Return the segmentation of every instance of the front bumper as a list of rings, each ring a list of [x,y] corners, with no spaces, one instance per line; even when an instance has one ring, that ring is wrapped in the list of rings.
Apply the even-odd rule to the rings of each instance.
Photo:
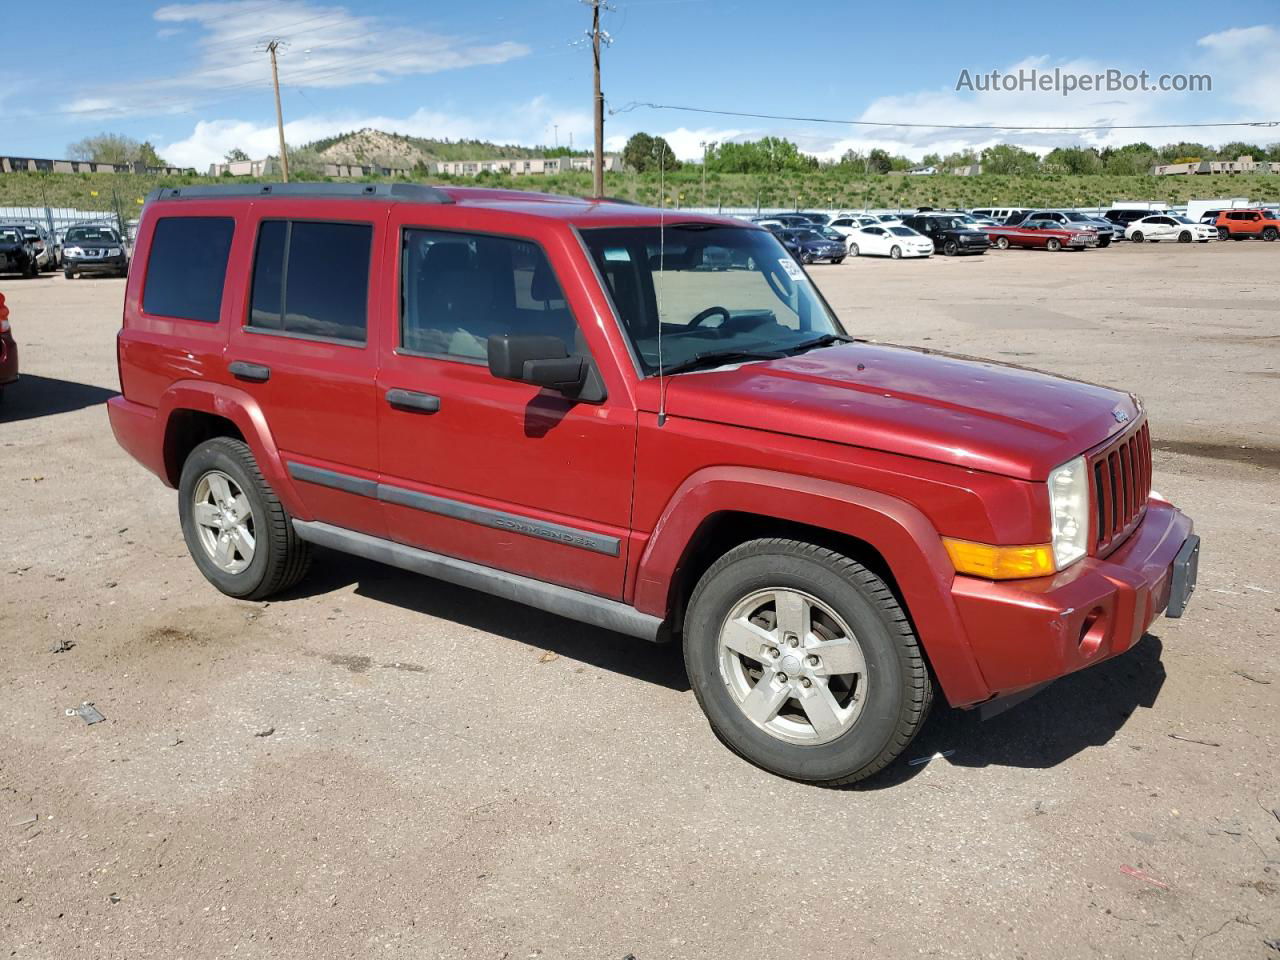
[[[122,255],[117,257],[110,257],[86,259],[76,259],[65,257],[62,265],[64,270],[71,270],[75,272],[85,273],[98,272],[123,274],[127,271],[128,261],[126,256]]]
[[[1004,696],[1034,687],[1115,656],[1131,648],[1162,611],[1178,617],[1194,587],[1199,540],[1193,534],[1192,521],[1166,501],[1151,498],[1144,519],[1121,547],[1105,558],[1087,557],[1055,576],[1018,581],[995,582],[967,576],[955,576],[951,593],[982,675],[993,696]]]
[[[0,386],[15,382],[19,375],[19,365],[17,344],[7,332],[4,336],[0,336]]]

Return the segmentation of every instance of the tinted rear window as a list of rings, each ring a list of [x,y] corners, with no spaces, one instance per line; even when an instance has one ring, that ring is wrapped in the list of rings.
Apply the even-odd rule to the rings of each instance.
[[[256,250],[249,327],[292,334],[362,343],[366,341],[368,284],[372,225],[307,221],[265,221],[261,226]]]
[[[229,251],[234,230],[234,221],[230,218],[194,217],[166,217],[157,221],[152,237],[143,298],[143,312],[150,314],[214,323],[218,322]]]

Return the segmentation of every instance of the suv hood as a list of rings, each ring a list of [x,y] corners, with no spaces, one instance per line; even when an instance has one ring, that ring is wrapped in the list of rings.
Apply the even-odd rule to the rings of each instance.
[[[667,380],[666,410],[671,415],[874,449],[1033,481],[1045,480],[1052,469],[1122,431],[1142,413],[1134,396],[1119,391],[1008,365],[894,346],[858,342],[821,348],[794,357],[673,376]]]

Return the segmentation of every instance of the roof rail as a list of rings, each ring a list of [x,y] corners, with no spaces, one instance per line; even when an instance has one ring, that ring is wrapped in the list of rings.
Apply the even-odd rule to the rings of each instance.
[[[298,182],[294,183],[241,183],[157,188],[148,195],[147,200],[215,199],[239,197],[258,197],[279,196],[295,198],[371,198],[409,202],[449,204],[455,202],[446,193],[430,185],[406,183],[353,183]]]

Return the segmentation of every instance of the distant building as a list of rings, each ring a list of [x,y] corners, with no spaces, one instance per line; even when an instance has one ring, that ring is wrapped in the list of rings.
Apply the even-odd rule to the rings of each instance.
[[[414,171],[410,168],[398,168],[367,164],[326,163],[324,167],[324,176],[334,178],[358,178],[368,176],[397,177],[410,177]]]
[[[978,163],[952,167],[951,174],[955,176],[978,176],[982,174],[982,165]]]
[[[219,177],[224,175],[235,176],[247,176],[260,177],[274,174],[276,169],[276,161],[270,157],[260,160],[245,160],[211,164],[209,170],[209,176]]]
[[[926,175],[935,175],[939,172],[935,166],[930,165],[928,166],[922,166],[912,167],[907,171],[908,175],[913,175],[917,176]]]
[[[1255,161],[1250,155],[1242,155],[1233,161],[1221,161],[1199,160],[1180,163],[1154,165],[1151,170],[1151,175],[1158,176],[1217,174],[1280,173],[1280,162]]]
[[[595,159],[591,156],[568,156],[564,157],[553,157],[509,158],[486,160],[441,161],[434,164],[434,172],[454,176],[475,176],[483,172],[504,174],[516,176],[529,175],[548,175],[572,171],[593,171]],[[604,155],[603,165],[605,172],[620,172],[624,169],[619,155]]]
[[[15,157],[0,157],[0,173],[23,172],[68,173],[106,173],[134,174],[148,173],[177,175],[195,172],[190,168],[172,167],[147,167],[138,162],[118,164],[73,160]]]

